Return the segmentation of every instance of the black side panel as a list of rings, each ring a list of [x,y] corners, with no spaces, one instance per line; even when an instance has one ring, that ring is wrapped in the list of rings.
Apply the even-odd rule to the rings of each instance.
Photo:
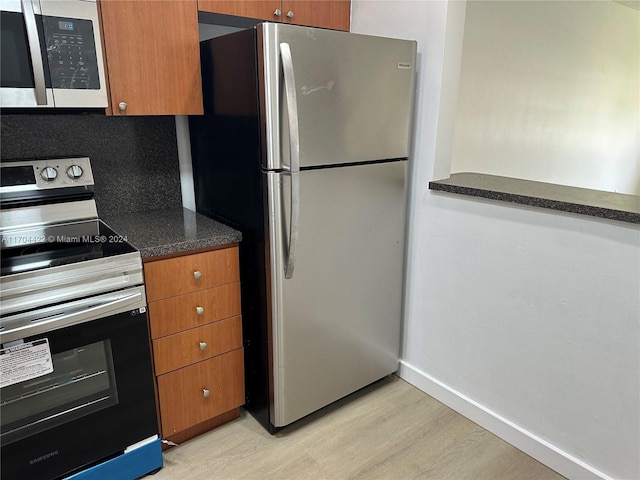
[[[260,134],[257,77],[256,35],[254,28],[200,43],[205,115],[190,117],[190,131],[196,204],[198,212],[226,223],[241,231],[243,236],[240,246],[240,263],[245,364],[246,408],[269,430],[269,372],[267,304],[267,270],[264,196],[261,166],[262,152]]]

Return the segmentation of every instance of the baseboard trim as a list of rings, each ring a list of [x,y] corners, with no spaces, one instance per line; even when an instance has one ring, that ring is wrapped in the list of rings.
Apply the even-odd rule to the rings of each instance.
[[[401,360],[398,375],[403,379],[499,437],[564,476],[571,479],[589,479],[612,480],[612,478],[514,423],[422,371]]]

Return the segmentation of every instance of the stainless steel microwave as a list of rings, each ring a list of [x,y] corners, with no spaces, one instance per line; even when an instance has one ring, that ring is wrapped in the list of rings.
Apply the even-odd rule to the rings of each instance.
[[[98,15],[96,0],[0,0],[1,63],[0,76],[0,108],[58,107],[69,108],[98,108],[107,106],[107,96]]]

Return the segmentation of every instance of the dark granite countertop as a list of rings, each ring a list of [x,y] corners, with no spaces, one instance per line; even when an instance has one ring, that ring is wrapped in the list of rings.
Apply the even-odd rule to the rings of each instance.
[[[193,211],[180,207],[164,209],[104,216],[100,218],[110,226],[113,230],[127,239],[133,246],[139,250],[143,259],[160,256],[179,254],[195,250],[239,242],[242,238],[241,233],[234,229]]]
[[[513,178],[476,173],[454,173],[447,179],[429,182],[429,188],[434,190],[538,207],[633,223],[640,223],[640,196],[595,190]]]

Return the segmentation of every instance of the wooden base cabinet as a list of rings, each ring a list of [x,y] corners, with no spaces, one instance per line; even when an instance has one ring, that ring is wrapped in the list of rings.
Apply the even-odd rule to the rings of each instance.
[[[154,339],[154,359],[156,375],[163,375],[187,365],[191,365],[231,351],[242,347],[242,339],[241,316],[236,316],[165,337]]]
[[[157,388],[161,429],[163,437],[177,441],[183,441],[236,417],[245,400],[243,350],[238,255],[238,247],[234,247],[165,259],[147,261],[144,265]]]
[[[162,430],[163,436],[167,437],[222,414],[235,408],[244,403],[244,383],[243,352],[241,348],[228,353],[206,360],[158,377],[158,390]]]

